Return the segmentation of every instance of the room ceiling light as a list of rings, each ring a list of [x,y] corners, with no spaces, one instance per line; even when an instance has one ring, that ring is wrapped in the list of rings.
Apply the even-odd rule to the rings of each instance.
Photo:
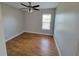
[[[38,10],[41,10],[36,8],[41,6],[40,5],[36,5],[32,6],[31,2],[27,2],[30,4],[28,5],[26,5],[22,3],[20,4],[26,8],[21,8],[24,9],[28,9],[28,12],[33,12],[33,10],[40,11]]]

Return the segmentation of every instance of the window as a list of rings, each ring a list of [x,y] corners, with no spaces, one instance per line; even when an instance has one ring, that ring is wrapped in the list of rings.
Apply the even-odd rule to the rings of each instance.
[[[43,14],[42,17],[42,29],[46,30],[50,30],[50,26],[51,20],[51,14]]]

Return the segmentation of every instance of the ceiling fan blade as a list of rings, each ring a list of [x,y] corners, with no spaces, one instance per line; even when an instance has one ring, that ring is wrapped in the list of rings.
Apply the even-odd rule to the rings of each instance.
[[[36,6],[32,6],[35,7],[40,7],[40,5],[34,5]]]
[[[33,8],[35,9],[33,10],[37,10],[40,11],[40,9]]]
[[[22,3],[20,4],[26,7],[30,7]]]

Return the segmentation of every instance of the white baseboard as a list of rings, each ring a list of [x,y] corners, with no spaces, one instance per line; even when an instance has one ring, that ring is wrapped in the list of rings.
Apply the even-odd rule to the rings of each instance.
[[[25,32],[21,32],[13,36],[6,40],[6,42],[22,34],[23,33]]]
[[[27,31],[23,31],[29,33],[41,34],[46,35],[53,36],[53,34],[42,33],[38,32]]]
[[[53,35],[56,46],[56,47],[58,51],[60,57],[61,55],[61,54],[57,41],[55,35]]]
[[[49,34],[36,32],[28,31],[24,31],[22,32],[21,32],[13,36],[8,39],[6,39],[6,42],[20,35],[25,32],[38,34],[48,35],[53,36],[53,34]]]

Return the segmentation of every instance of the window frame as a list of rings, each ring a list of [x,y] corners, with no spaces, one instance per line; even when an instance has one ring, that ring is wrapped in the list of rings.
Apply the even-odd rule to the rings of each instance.
[[[53,15],[49,14],[43,14],[42,17],[42,29],[45,30],[50,30],[51,20],[51,16]],[[49,18],[49,21],[45,21],[44,18],[45,16],[49,16],[48,20]],[[48,23],[47,26],[48,24],[48,28],[46,28],[44,24],[47,23]]]

